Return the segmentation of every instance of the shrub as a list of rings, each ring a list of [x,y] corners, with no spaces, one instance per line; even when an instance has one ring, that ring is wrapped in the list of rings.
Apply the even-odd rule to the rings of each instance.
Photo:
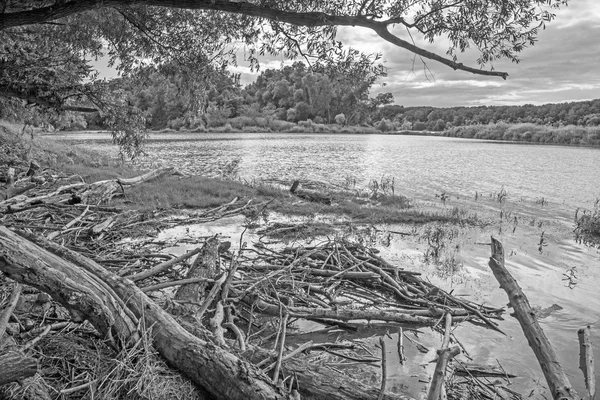
[[[377,129],[382,132],[386,132],[391,130],[391,122],[385,118],[381,120],[376,124],[376,129]]]
[[[291,122],[295,122],[296,120],[296,110],[295,108],[291,108],[287,110],[287,114],[286,117],[287,121]]]
[[[295,125],[286,129],[282,130],[282,132],[287,133],[312,133],[312,129],[310,128]]]
[[[273,131],[282,132],[297,126],[292,122],[291,122],[280,120],[274,120],[272,121],[271,122],[271,128]]]
[[[308,128],[312,128],[313,123],[311,119],[307,119],[306,121],[298,121],[298,125],[304,127]]]
[[[320,116],[316,116],[314,119],[314,123],[317,124],[323,124],[325,122],[323,118]]]
[[[167,123],[167,127],[174,130],[178,131],[185,126],[186,122],[184,118],[177,118],[173,120],[169,120]]]
[[[271,132],[271,129],[265,127],[257,126],[245,126],[241,128],[241,131],[247,133],[260,133]]]
[[[329,127],[327,125],[321,124],[313,124],[312,127],[315,132],[322,133],[328,133],[331,131]]]
[[[220,133],[226,133],[237,132],[238,130],[232,127],[230,123],[226,123],[225,125],[219,127],[215,127],[208,130],[211,132]]]
[[[337,115],[334,117],[335,121],[338,125],[344,125],[346,121],[346,118],[344,114],[342,113]]]

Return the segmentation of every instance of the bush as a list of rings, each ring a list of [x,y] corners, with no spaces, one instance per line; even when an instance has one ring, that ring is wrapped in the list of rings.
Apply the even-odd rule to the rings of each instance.
[[[384,118],[377,123],[375,127],[380,131],[382,132],[386,132],[391,130],[392,129],[390,121]]]
[[[316,116],[314,119],[314,123],[317,124],[323,124],[325,122],[323,118],[320,116]]]
[[[304,127],[308,128],[312,128],[313,123],[311,119],[307,119],[306,121],[298,121],[298,125]]]
[[[178,131],[186,125],[186,123],[185,119],[180,117],[173,120],[169,120],[167,123],[167,127],[170,129],[172,129]]]
[[[330,128],[326,125],[322,124],[313,124],[312,127],[315,132],[322,133],[327,133],[331,132]]]
[[[312,129],[310,128],[309,128],[296,125],[293,126],[288,128],[281,131],[281,132],[288,133],[312,133]]]
[[[295,108],[291,108],[287,110],[287,114],[286,117],[287,121],[291,122],[295,122],[296,120],[296,110]]]
[[[230,123],[226,123],[225,125],[218,127],[216,127],[209,129],[209,132],[220,133],[225,133],[238,132],[238,130],[232,127]]]
[[[344,125],[346,121],[346,119],[345,114],[341,113],[341,114],[336,115],[334,119],[335,119],[335,122],[339,125]]]
[[[274,131],[278,132],[282,132],[297,126],[297,125],[292,122],[285,121],[281,120],[274,120],[272,121],[271,122],[271,129]]]

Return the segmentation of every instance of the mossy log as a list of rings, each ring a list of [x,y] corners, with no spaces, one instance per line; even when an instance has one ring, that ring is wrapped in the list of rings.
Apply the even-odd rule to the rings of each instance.
[[[0,225],[0,270],[16,281],[36,287],[50,295],[69,310],[77,320],[87,319],[102,333],[114,338],[115,344],[126,344],[139,338],[138,326],[151,327],[153,344],[166,361],[208,392],[216,399],[286,399],[290,396],[280,388],[274,385],[270,378],[252,364],[212,343],[189,333],[170,315],[149,298],[131,281],[111,273],[95,262],[77,253],[42,238],[35,238],[38,245]],[[318,378],[307,364],[297,360],[291,360],[283,366],[298,378],[304,399],[359,399],[370,398],[373,391],[354,380],[334,371],[321,370]],[[384,399],[406,399],[403,395],[385,394]],[[338,396],[334,393],[323,393],[342,389],[343,395]],[[329,385],[310,384],[316,380]]]

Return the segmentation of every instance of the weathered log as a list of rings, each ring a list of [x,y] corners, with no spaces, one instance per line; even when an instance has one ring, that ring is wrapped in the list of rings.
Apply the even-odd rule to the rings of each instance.
[[[196,259],[186,275],[186,279],[197,278],[204,278],[213,279],[218,271],[219,262],[218,251],[219,241],[215,236],[205,242]],[[183,285],[178,289],[175,295],[175,300],[184,300],[197,303],[201,302],[204,297],[207,286],[207,282],[202,282],[191,283]]]
[[[556,400],[575,400],[577,396],[561,366],[553,347],[540,326],[526,296],[516,281],[505,267],[503,246],[499,241],[491,237],[491,254],[489,265],[501,288],[505,290],[509,298],[510,304],[513,308],[515,316],[519,322],[531,348],[536,356],[543,372],[553,397]]]
[[[35,239],[52,253],[15,234],[4,227],[0,227],[0,269],[13,279],[41,289],[49,294],[81,319],[87,317],[100,332],[114,331],[124,341],[138,333],[128,331],[129,325],[123,322],[128,314],[122,309],[113,316],[115,324],[111,325],[106,323],[110,318],[113,305],[120,305],[118,300],[107,301],[106,298],[116,296],[126,303],[126,308],[141,320],[140,326],[152,327],[152,338],[155,346],[164,359],[217,399],[284,399],[289,396],[273,385],[271,379],[253,365],[226,351],[209,341],[194,336],[180,326],[175,319],[163,310],[150,299],[130,280],[114,275],[95,262],[81,255],[42,238]],[[369,388],[341,374],[322,368],[308,369],[306,364],[298,360],[287,360],[283,368],[298,377],[303,399],[355,399],[376,398],[378,389]],[[386,394],[385,399],[406,399],[399,395]],[[105,294],[105,286],[111,291]]]
[[[290,317],[307,319],[312,320],[329,319],[345,321],[355,320],[382,321],[430,326],[435,325],[438,321],[438,314],[430,310],[393,310],[389,311],[383,310],[336,309],[300,307],[287,307]],[[260,299],[255,295],[248,295],[243,298],[243,302],[249,305],[255,304],[255,311],[265,314],[277,316],[280,315],[280,309],[277,305],[268,303]],[[469,318],[469,316],[460,316],[455,318],[456,321],[463,321]]]
[[[28,357],[18,351],[13,350],[0,355],[0,386],[11,382],[18,381],[34,376],[37,372],[38,366],[37,360],[31,357]]]
[[[430,390],[428,394],[428,400],[439,400],[442,389],[444,382],[448,361],[460,353],[460,348],[457,346],[450,348],[445,348],[438,350],[438,359],[431,382]]]
[[[584,374],[586,388],[589,399],[594,399],[595,395],[595,373],[593,353],[593,349],[591,341],[591,327],[589,326],[578,329],[578,332],[580,347],[580,366]]]

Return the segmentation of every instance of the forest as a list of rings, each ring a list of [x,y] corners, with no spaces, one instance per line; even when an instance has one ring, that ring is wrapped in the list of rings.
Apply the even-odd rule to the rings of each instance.
[[[143,116],[146,128],[151,130],[228,131],[260,132],[271,131],[296,132],[333,132],[349,127],[360,127],[346,132],[363,132],[428,131],[447,136],[489,139],[540,141],[534,134],[522,135],[514,133],[522,129],[544,132],[549,128],[573,127],[566,130],[575,135],[590,132],[585,127],[600,127],[600,99],[586,101],[540,105],[488,106],[437,108],[428,106],[416,107],[403,107],[401,98],[395,99],[392,93],[371,94],[374,88],[380,91],[386,73],[382,70],[377,75],[356,67],[350,75],[347,70],[340,71],[334,68],[312,68],[301,61],[275,69],[267,69],[260,73],[255,82],[242,87],[239,76],[223,70],[200,78],[188,77],[177,66],[148,67],[128,77],[115,79],[111,84],[115,96],[121,96]],[[58,130],[109,129],[109,122],[99,113],[82,113],[73,111],[42,115],[27,107],[19,109],[5,107],[0,110],[0,118],[20,120],[35,125],[46,124]]]

